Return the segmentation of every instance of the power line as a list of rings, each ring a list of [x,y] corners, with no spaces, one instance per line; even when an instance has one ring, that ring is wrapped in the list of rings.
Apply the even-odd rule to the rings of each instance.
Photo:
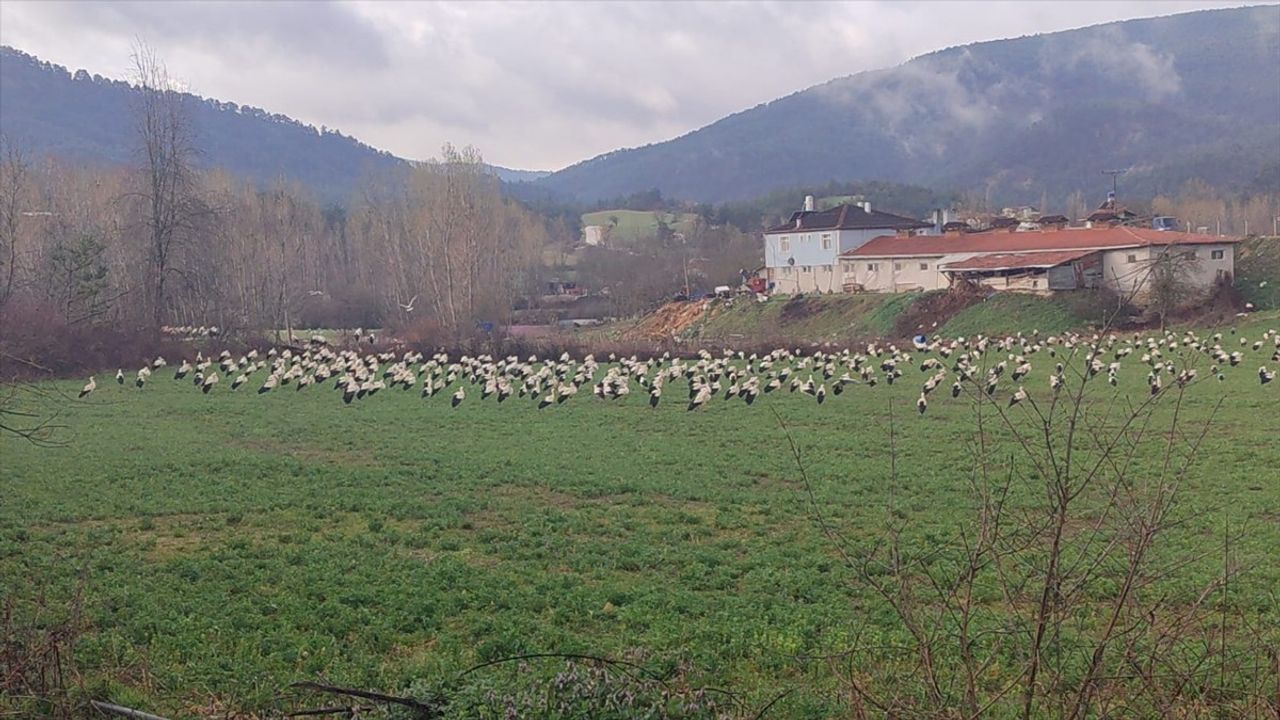
[[[1124,174],[1128,171],[1123,169],[1121,170],[1103,170],[1102,174],[1111,176],[1113,181],[1113,187],[1112,194],[1113,198],[1118,196],[1118,176]]]

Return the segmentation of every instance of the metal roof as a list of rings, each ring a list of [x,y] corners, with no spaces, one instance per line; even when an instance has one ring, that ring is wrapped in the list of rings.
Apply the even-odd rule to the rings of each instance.
[[[985,255],[976,255],[964,260],[941,264],[940,269],[947,271],[993,271],[1019,269],[1040,269],[1054,267],[1092,254],[1099,251],[1090,249],[1082,250],[1050,251],[1030,253],[1001,253]]]
[[[1240,238],[1214,236],[1118,226],[1118,227],[1050,229],[1021,232],[996,231],[955,235],[880,236],[856,249],[843,253],[841,257],[883,257],[940,256],[961,253],[1018,253],[1083,249],[1095,250],[1182,244],[1190,245],[1238,243]]]

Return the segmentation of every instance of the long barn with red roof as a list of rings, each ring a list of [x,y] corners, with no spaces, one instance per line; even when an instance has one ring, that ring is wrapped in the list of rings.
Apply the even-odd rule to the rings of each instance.
[[[1103,286],[1139,298],[1147,289],[1152,277],[1163,268],[1173,268],[1186,285],[1205,291],[1234,274],[1234,248],[1239,239],[1115,225],[1103,227],[918,235],[883,235],[839,255],[844,291],[900,292],[946,288],[959,283],[975,283],[992,289],[1041,293]]]

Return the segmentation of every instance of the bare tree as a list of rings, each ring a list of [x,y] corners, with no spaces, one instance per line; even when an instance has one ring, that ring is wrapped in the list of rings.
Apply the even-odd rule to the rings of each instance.
[[[1168,717],[1198,702],[1209,712],[1258,714],[1276,710],[1259,684],[1276,657],[1265,634],[1243,629],[1249,617],[1211,606],[1241,570],[1230,562],[1231,535],[1226,533],[1222,547],[1172,555],[1156,551],[1161,538],[1180,523],[1177,499],[1197,460],[1210,423],[1188,428],[1181,414],[1185,389],[1195,381],[1193,353],[1180,358],[1175,380],[1136,400],[1104,388],[1100,356],[1112,351],[1107,339],[1074,347],[1062,357],[1061,383],[1049,398],[1033,393],[1016,408],[986,391],[990,376],[985,360],[960,387],[973,403],[974,428],[970,443],[972,520],[923,547],[890,506],[885,532],[869,540],[853,540],[822,510],[793,438],[790,444],[817,522],[861,589],[869,590],[870,600],[858,600],[864,618],[887,613],[902,631],[902,640],[891,640],[860,625],[849,650],[824,658],[846,685],[854,716],[1076,718],[1116,716]],[[1181,571],[1222,551],[1222,574],[1191,588]],[[890,482],[898,484],[892,399],[888,419]],[[973,356],[998,357],[1010,349],[985,340],[967,350]]]
[[[173,268],[173,257],[176,246],[194,232],[196,219],[205,212],[198,199],[196,177],[193,165],[196,155],[192,124],[184,94],[177,91],[163,63],[148,46],[139,43],[132,56],[134,80],[137,86],[135,120],[142,158],[143,179],[140,194],[143,201],[144,223],[148,242],[147,253],[146,297],[153,329],[158,330],[163,323],[167,306],[166,281]]]
[[[21,149],[0,135],[0,324],[3,323],[4,309],[14,292],[18,264],[19,224],[22,211],[20,207],[27,184],[28,166]]]
[[[1165,329],[1168,317],[1196,296],[1196,287],[1192,280],[1201,267],[1194,249],[1176,245],[1169,245],[1155,252],[1145,264],[1147,292],[1150,310],[1159,317],[1161,332]]]

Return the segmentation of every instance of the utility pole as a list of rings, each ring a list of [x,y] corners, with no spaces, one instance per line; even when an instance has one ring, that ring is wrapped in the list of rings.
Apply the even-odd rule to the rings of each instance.
[[[1102,174],[1111,176],[1113,181],[1112,198],[1118,198],[1118,176],[1119,176],[1127,172],[1127,170],[1103,170]]]

